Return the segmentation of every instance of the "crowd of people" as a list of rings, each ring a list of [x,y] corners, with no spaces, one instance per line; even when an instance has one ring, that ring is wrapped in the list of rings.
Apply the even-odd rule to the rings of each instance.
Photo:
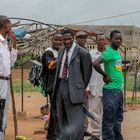
[[[123,140],[123,137],[121,133],[121,123],[123,120],[123,96],[122,91],[123,81],[121,60],[121,56],[118,50],[122,42],[122,36],[120,31],[115,30],[110,33],[110,45],[107,45],[105,34],[101,33],[97,34],[96,37],[97,48],[89,51],[85,46],[87,41],[88,34],[83,31],[78,31],[75,35],[69,30],[65,30],[61,33],[56,33],[53,38],[51,48],[57,50],[57,57],[54,52],[47,49],[45,53],[47,52],[53,55],[45,55],[46,60],[43,62],[48,62],[45,64],[48,68],[50,73],[55,71],[55,75],[51,81],[53,86],[52,85],[50,97],[51,105],[51,116],[48,131],[47,139],[50,140],[82,140],[86,136],[91,136],[88,140]],[[87,107],[94,118],[89,121],[89,124],[92,131],[90,133],[88,130],[88,120],[86,115],[83,110],[83,104]],[[54,65],[53,69],[49,69],[50,63],[52,67]],[[59,47],[63,44],[64,46],[63,48]]]
[[[83,31],[79,31],[74,35],[71,30],[66,29],[62,32],[58,32],[53,35],[52,42],[52,46],[46,49],[44,53],[42,58],[43,70],[43,76],[46,87],[45,88],[48,95],[49,93],[51,107],[50,112],[50,118],[47,137],[45,138],[48,140],[83,140],[85,136],[90,136],[89,140],[123,140],[123,137],[121,133],[121,124],[123,120],[123,96],[122,92],[123,84],[123,76],[122,71],[121,56],[118,50],[121,45],[122,41],[122,37],[121,32],[117,30],[113,30],[110,34],[110,42],[107,46],[106,38],[104,34],[100,33],[96,35],[96,41],[97,47],[94,49],[89,51],[86,47],[87,37],[88,39],[88,34]],[[7,111],[8,99],[10,91],[10,77],[11,71],[10,67],[13,65],[17,58],[16,39],[14,35],[11,31],[11,23],[9,19],[5,16],[0,16],[0,88],[0,140],[3,140],[4,131],[6,127],[7,121]],[[6,40],[6,35],[9,35],[13,42],[13,46],[9,46]],[[88,120],[87,115],[89,112],[94,119]],[[84,110],[85,106],[88,112],[86,114]],[[87,128],[90,127],[90,130]]]

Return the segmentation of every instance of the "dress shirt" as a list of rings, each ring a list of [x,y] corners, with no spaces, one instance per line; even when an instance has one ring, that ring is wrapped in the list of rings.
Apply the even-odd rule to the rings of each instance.
[[[11,72],[10,69],[11,66],[13,66],[15,61],[16,61],[17,55],[17,50],[13,48],[12,49],[10,53],[9,49],[8,44],[5,38],[0,34],[0,76],[9,76]]]
[[[76,45],[75,41],[69,50],[68,53],[68,65],[69,65],[73,52]],[[66,57],[66,48],[62,59],[62,61],[60,71],[59,77],[62,78],[62,73],[64,65],[64,64]],[[69,76],[69,70],[67,70],[67,79]]]
[[[102,96],[102,88],[104,83],[103,80],[103,76],[99,73],[92,67],[92,73],[89,84],[89,88],[91,92],[92,95],[95,96]],[[99,56],[100,58],[101,53],[101,51],[100,53],[96,47],[95,49],[94,49],[89,52],[91,56],[92,60],[93,63]],[[104,69],[104,65],[102,63],[101,65],[102,69]]]

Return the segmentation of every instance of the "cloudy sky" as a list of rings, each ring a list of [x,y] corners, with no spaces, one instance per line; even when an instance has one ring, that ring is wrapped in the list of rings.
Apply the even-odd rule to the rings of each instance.
[[[0,14],[2,15],[6,15],[9,17],[20,17],[29,18],[47,23],[56,24],[70,24],[77,23],[85,21],[89,21],[106,17],[114,16],[127,13],[138,11],[137,13],[125,16],[114,18],[84,23],[87,24],[92,24],[94,25],[103,24],[130,25],[134,25],[140,27],[140,0],[0,0]]]

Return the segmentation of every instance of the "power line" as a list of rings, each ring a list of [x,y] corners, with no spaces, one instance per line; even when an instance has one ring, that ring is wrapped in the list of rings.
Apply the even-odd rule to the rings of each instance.
[[[135,14],[140,12],[140,9],[139,11],[135,11],[127,13],[117,15],[105,17],[95,19],[91,20],[85,21],[74,23],[71,24],[80,24],[93,22],[98,21],[109,19],[120,17],[130,15]]]

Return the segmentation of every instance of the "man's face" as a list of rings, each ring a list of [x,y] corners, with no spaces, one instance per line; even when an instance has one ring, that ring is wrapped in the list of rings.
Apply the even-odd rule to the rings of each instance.
[[[77,36],[76,39],[77,43],[82,47],[85,47],[85,45],[87,41],[87,36],[81,35],[79,36]]]
[[[111,44],[115,47],[118,48],[122,43],[122,37],[121,33],[117,33],[115,34],[114,34],[111,40]]]
[[[73,37],[70,33],[67,33],[62,36],[63,43],[66,48],[70,48],[72,46],[74,38]]]
[[[106,40],[105,35],[97,35],[96,41],[97,45],[97,47],[104,48],[104,47],[106,44]]]
[[[60,34],[55,34],[53,38],[53,42],[52,40],[53,45],[56,49],[60,49],[60,48],[62,45],[62,35]]]

